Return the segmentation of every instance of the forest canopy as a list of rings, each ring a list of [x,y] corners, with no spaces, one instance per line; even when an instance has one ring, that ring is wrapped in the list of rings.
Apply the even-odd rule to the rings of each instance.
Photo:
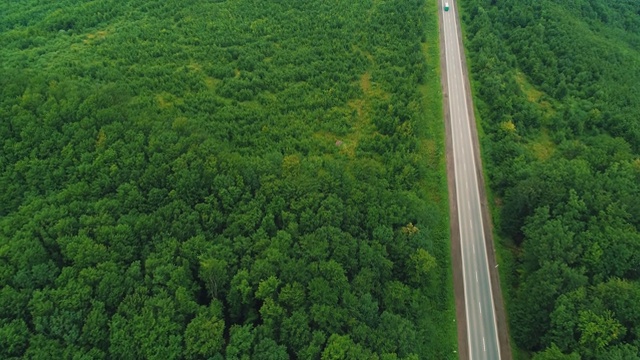
[[[498,230],[508,251],[504,257],[508,264],[508,306],[512,335],[519,348],[536,354],[533,359],[640,359],[640,147],[640,2],[634,1],[575,0],[570,1],[490,0],[463,1],[467,42],[477,104],[485,137],[483,141],[485,160],[499,219]]]
[[[456,347],[451,295],[446,194],[438,72],[436,7],[423,0],[349,1],[303,0],[165,1],[152,0],[48,1],[29,0],[0,2],[0,196],[0,358],[68,359],[454,359]]]

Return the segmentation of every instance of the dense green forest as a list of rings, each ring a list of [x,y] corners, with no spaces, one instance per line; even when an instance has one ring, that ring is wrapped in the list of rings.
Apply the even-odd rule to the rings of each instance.
[[[511,333],[518,347],[535,355],[533,359],[640,359],[640,131],[640,1],[577,0],[567,1],[535,0],[466,0],[461,1],[477,107],[484,136],[483,149],[498,222],[498,231],[503,243],[504,277],[508,283],[508,305]]]
[[[0,330],[0,359],[438,359],[455,358],[455,330],[450,271],[438,61],[436,3],[419,0],[142,0],[50,1],[0,1]]]

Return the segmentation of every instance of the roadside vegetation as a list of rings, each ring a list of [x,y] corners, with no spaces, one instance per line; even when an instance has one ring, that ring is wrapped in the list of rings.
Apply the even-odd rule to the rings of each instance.
[[[51,2],[29,0],[0,3],[0,234],[0,358],[69,359],[441,359],[456,358],[448,235],[448,213],[438,70],[436,6],[424,0],[352,1],[299,0],[253,1],[64,0]]]
[[[515,0],[463,0],[466,41],[475,91],[475,101],[482,120],[484,158],[499,223],[496,230],[502,241],[502,257],[513,266],[501,266],[506,284],[511,334],[519,348],[533,355],[533,359],[640,359],[640,134],[640,3],[632,1],[575,0],[571,2]]]

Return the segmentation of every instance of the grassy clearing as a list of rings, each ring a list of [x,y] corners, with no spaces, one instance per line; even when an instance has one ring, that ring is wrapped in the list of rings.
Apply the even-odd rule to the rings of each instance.
[[[528,101],[538,105],[543,114],[544,121],[549,121],[556,112],[556,111],[552,103],[547,100],[548,98],[544,92],[539,90],[533,85],[530,82],[527,78],[525,74],[518,70],[517,69],[515,76],[515,81],[519,86],[521,90],[525,95]]]
[[[547,131],[543,130],[537,138],[529,143],[528,147],[530,151],[537,160],[544,161],[550,158],[553,154],[557,145],[553,141],[549,135]]]

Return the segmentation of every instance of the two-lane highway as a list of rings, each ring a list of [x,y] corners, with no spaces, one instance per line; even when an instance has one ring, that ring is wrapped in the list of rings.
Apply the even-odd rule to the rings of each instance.
[[[469,359],[501,360],[494,304],[491,285],[488,259],[486,249],[478,180],[471,126],[472,118],[469,95],[466,90],[461,50],[461,37],[459,33],[457,6],[455,0],[442,0],[448,2],[450,7],[448,11],[441,7],[443,23],[446,80],[453,151],[453,165],[455,176],[455,186],[462,264]],[[459,344],[460,348],[466,344]]]

